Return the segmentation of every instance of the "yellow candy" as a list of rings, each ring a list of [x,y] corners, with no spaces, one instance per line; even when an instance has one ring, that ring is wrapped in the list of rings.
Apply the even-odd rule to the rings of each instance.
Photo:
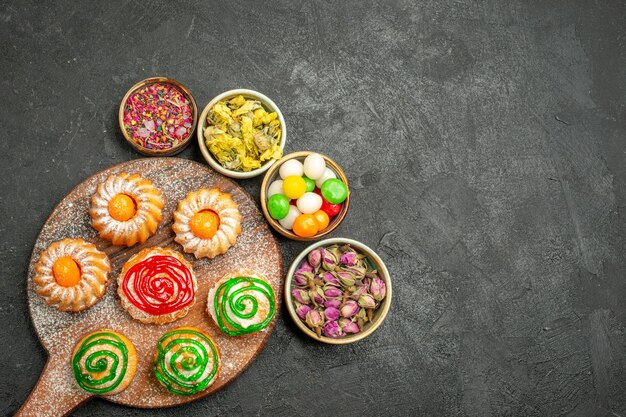
[[[284,179],[283,184],[283,192],[288,198],[293,199],[297,199],[303,195],[306,191],[306,183],[302,177],[298,176],[289,176]]]

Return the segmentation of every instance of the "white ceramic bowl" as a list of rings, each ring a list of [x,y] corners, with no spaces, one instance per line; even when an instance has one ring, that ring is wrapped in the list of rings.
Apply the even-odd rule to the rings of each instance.
[[[213,106],[220,101],[230,99],[240,95],[246,98],[252,98],[261,102],[268,112],[276,112],[281,125],[281,139],[280,148],[284,149],[287,135],[286,130],[286,124],[282,113],[276,104],[268,97],[256,91],[247,89],[233,89],[220,94],[213,98],[205,107],[198,120],[197,136],[200,149],[205,159],[211,167],[220,173],[231,178],[244,179],[255,177],[267,171],[276,161],[273,159],[267,162],[258,169],[247,172],[232,170],[223,167],[210,152],[205,143],[204,134],[204,130],[207,124],[207,117],[208,113]]]
[[[315,243],[309,246],[298,255],[291,265],[287,273],[284,286],[284,295],[287,308],[289,314],[298,328],[304,333],[311,338],[318,341],[329,344],[347,344],[356,342],[362,340],[372,334],[382,323],[385,319],[389,311],[392,298],[392,285],[389,273],[384,263],[377,253],[366,245],[360,242],[346,238],[330,238]],[[385,282],[386,290],[386,294],[379,307],[374,314],[372,322],[366,324],[362,332],[346,336],[342,338],[332,338],[324,336],[319,336],[300,320],[295,311],[295,305],[291,294],[292,290],[292,282],[294,273],[309,253],[313,250],[320,247],[327,247],[335,244],[349,244],[359,252],[366,255],[375,264],[379,277]]]

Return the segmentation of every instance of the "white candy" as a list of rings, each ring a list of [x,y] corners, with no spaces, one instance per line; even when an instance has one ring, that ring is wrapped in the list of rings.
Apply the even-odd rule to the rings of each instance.
[[[326,168],[324,172],[320,178],[316,180],[316,183],[317,187],[321,189],[323,184],[327,179],[336,178],[337,178],[336,174],[330,169]]]
[[[302,176],[304,172],[304,168],[302,163],[295,159],[290,159],[282,164],[279,170],[280,177],[283,179],[287,178],[289,176]]]
[[[297,199],[296,204],[301,213],[308,214],[314,213],[320,209],[322,205],[322,197],[314,192],[307,192],[303,195]]]
[[[307,156],[304,161],[304,174],[309,178],[313,180],[319,179],[323,174],[326,168],[326,164],[324,159],[320,154],[314,153]]]
[[[298,209],[298,208],[290,204],[289,211],[286,217],[279,221],[282,227],[286,229],[291,230],[295,221],[295,220],[301,213]]]
[[[275,181],[271,183],[267,190],[267,198],[268,198],[275,194],[281,194],[283,191],[282,186],[283,188],[283,180],[275,180]]]

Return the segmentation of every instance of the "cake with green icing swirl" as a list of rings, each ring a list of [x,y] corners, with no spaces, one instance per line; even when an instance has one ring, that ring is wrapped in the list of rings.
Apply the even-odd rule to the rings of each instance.
[[[267,280],[258,273],[250,270],[244,270],[229,274],[219,280],[209,292],[208,296],[207,311],[222,332],[230,336],[239,336],[261,331],[267,328],[275,317],[276,303],[274,290]]]
[[[155,376],[161,384],[165,386],[171,393],[187,396],[195,394],[208,388],[216,379],[219,373],[221,360],[218,347],[207,333],[197,328],[191,327],[180,327],[164,334],[158,341],[154,369]]]
[[[82,338],[75,347],[72,356],[71,365],[77,384],[84,390],[95,395],[114,395],[126,389],[131,382],[135,374],[137,365],[137,354],[134,346],[131,341],[121,334],[107,329],[103,329],[91,333]]]

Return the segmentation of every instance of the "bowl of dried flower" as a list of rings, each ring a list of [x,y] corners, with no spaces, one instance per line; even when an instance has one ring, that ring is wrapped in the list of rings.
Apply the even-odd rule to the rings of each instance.
[[[287,274],[284,293],[288,312],[299,329],[312,338],[328,344],[348,344],[364,339],[375,331],[383,322],[389,311],[392,295],[392,288],[389,273],[383,261],[371,248],[355,240],[344,238],[330,238],[318,242],[306,248],[293,262]]]
[[[198,120],[197,138],[202,155],[211,167],[222,174],[233,178],[242,179],[255,177],[265,172],[278,160],[282,157],[286,139],[286,126],[284,118],[278,106],[268,97],[254,90],[242,89],[235,89],[220,94],[212,99],[205,107]]]

